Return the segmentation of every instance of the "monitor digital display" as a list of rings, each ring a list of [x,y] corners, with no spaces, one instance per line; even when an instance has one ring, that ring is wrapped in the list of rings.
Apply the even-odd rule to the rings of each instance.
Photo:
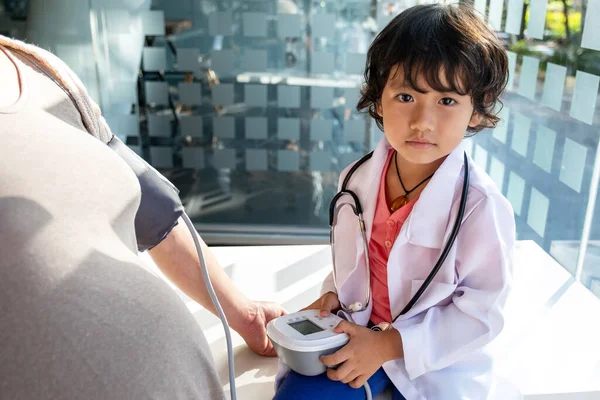
[[[323,331],[325,329],[323,329],[309,320],[307,319],[305,320],[304,320],[292,323],[289,323],[289,327],[290,326],[303,335],[307,335]]]

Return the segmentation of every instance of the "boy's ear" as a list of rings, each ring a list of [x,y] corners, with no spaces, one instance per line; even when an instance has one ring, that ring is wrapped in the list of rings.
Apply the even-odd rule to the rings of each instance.
[[[379,116],[383,118],[383,113],[382,108],[381,101],[378,101],[376,104],[376,111]]]
[[[476,112],[474,112],[469,122],[468,126],[472,128],[474,128],[480,125],[483,120],[483,116],[480,114]]]

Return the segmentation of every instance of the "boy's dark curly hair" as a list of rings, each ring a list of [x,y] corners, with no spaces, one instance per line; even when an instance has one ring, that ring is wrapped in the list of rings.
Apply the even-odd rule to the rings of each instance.
[[[398,15],[380,32],[371,45],[368,52],[365,71],[365,81],[357,107],[359,111],[366,110],[375,120],[379,128],[383,130],[383,119],[377,112],[377,105],[380,101],[386,83],[398,69],[402,68],[406,85],[422,92],[422,88],[417,87],[417,79],[421,74],[432,89],[440,92],[451,91],[464,95],[470,94],[475,111],[483,117],[480,126],[466,129],[469,133],[474,134],[485,128],[494,128],[499,121],[497,105],[502,105],[500,98],[507,84],[508,72],[508,58],[506,52],[498,38],[471,6],[434,4],[416,6],[408,9]],[[440,79],[441,73],[445,74],[445,83]]]

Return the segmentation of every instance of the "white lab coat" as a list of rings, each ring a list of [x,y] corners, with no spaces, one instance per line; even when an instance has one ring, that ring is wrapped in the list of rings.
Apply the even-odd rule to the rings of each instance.
[[[492,357],[484,348],[503,328],[503,311],[510,282],[515,238],[515,226],[513,210],[488,175],[470,159],[470,185],[463,222],[454,246],[432,283],[410,311],[393,324],[402,336],[405,358],[384,363],[383,368],[394,384],[407,400],[452,400],[457,399],[474,400],[487,399],[492,379]],[[396,317],[421,285],[437,260],[453,227],[460,201],[463,181],[463,146],[459,146],[445,160],[421,194],[392,247],[388,262],[388,288],[392,315]],[[330,274],[323,284],[322,293],[334,290],[345,305],[365,301],[366,270],[364,248],[356,218],[349,207],[343,207],[338,216],[336,231],[337,291]],[[390,145],[384,136],[377,147],[371,160],[359,167],[350,179],[348,187],[356,193],[362,203],[368,241],[370,237],[380,180]],[[372,306],[352,316],[354,322],[364,326],[368,324]],[[346,168],[340,178],[341,182],[350,168]],[[282,377],[287,371],[282,367],[278,375]]]

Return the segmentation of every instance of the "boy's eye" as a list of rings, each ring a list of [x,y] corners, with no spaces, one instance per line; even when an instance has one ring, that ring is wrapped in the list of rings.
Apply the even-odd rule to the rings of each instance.
[[[409,102],[413,100],[412,96],[408,94],[400,94],[396,97],[402,102]]]
[[[444,98],[440,101],[441,103],[442,104],[446,106],[449,106],[454,104],[457,102],[454,99],[450,98]]]

